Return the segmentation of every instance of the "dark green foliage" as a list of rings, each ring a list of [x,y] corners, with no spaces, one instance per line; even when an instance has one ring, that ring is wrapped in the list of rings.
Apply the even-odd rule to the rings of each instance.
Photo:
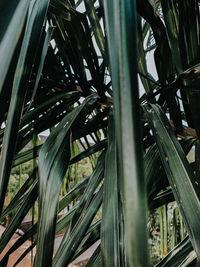
[[[1,15],[0,44],[0,126],[0,203],[1,223],[10,215],[12,220],[0,240],[0,252],[4,249],[23,219],[38,200],[38,220],[25,235],[18,240],[7,252],[0,264],[6,266],[9,256],[29,238],[37,232],[37,239],[32,243],[31,248],[36,245],[37,249],[34,266],[66,266],[100,238],[101,242],[86,266],[148,266],[147,225],[146,219],[147,205],[149,210],[150,239],[156,229],[161,245],[161,256],[170,253],[156,266],[188,266],[195,263],[196,257],[200,260],[199,225],[200,208],[199,173],[199,152],[200,120],[199,98],[200,25],[199,0],[165,0],[156,1],[140,0],[136,1],[126,0],[93,1],[83,0],[58,0],[10,1],[8,6],[6,1],[2,0],[0,4]],[[60,231],[64,231],[64,237],[53,259],[53,248],[55,235]],[[79,174],[82,167],[80,161],[89,157],[91,167],[89,176]],[[149,54],[154,56],[156,73],[152,72],[147,61]],[[37,138],[43,131],[48,131],[48,138],[43,142],[36,142]],[[138,75],[142,82],[138,91]],[[35,140],[32,146],[26,147],[31,140]],[[17,262],[21,260],[29,250],[26,250]],[[13,189],[12,185],[13,181],[18,187]],[[6,195],[13,198],[7,202]],[[140,91],[145,92],[139,99]],[[186,230],[188,235],[185,240]]]

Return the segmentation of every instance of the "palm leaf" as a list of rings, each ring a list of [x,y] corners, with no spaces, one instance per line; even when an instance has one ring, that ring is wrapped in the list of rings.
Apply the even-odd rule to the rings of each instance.
[[[119,183],[117,173],[117,149],[115,135],[114,124],[114,120],[111,115],[110,122],[108,133],[109,137],[107,154],[106,155],[104,186],[103,206],[102,215],[101,238],[101,248],[103,263],[104,266],[120,266],[120,255],[119,250],[120,252],[119,246],[120,248],[119,239],[119,220],[118,216],[119,188],[118,189]],[[121,259],[122,261],[125,259]]]
[[[114,90],[115,118],[116,131],[119,155],[119,174],[122,178],[120,186],[123,186],[124,193],[125,213],[126,218],[125,220],[128,262],[132,266],[148,266],[148,260],[145,216],[146,210],[146,200],[144,188],[143,173],[142,156],[140,144],[140,126],[139,113],[140,115],[137,86],[137,71],[135,59],[136,57],[136,24],[135,1],[104,1],[105,9],[106,25],[108,36],[109,54],[112,77],[112,82]],[[135,253],[131,253],[134,249]],[[129,12],[131,10],[134,12]]]
[[[40,151],[39,160],[39,213],[38,236],[37,251],[35,265],[40,266],[44,266],[44,264],[51,265],[52,256],[53,250],[53,243],[52,241],[54,236],[58,202],[60,189],[61,185],[69,163],[70,157],[70,144],[71,128],[77,117],[81,115],[81,110],[84,114],[84,109],[87,105],[92,107],[97,100],[93,97],[87,100],[81,105],[65,116],[64,118],[51,134]],[[47,240],[49,240],[48,243],[48,248],[46,245]],[[49,198],[51,195],[51,201]],[[48,221],[47,218],[47,213],[48,215]]]
[[[0,96],[2,92],[2,87],[4,83],[12,58],[13,55],[21,34],[23,30],[23,28],[26,18],[29,5],[30,1],[23,0],[15,3],[14,2],[9,5],[7,5],[6,1],[2,1],[0,9],[3,11],[4,17],[3,15],[0,24],[1,22],[2,28],[1,26],[0,37],[1,44],[0,47],[0,59],[2,63],[2,66],[0,72],[1,73],[0,80]]]
[[[164,266],[167,267],[167,266],[171,267],[180,266],[179,264],[181,263],[183,259],[185,259],[188,254],[192,251],[192,246],[188,236],[183,241],[178,244],[172,251],[170,251],[166,257],[155,266],[158,267]]]
[[[145,106],[145,112],[147,116],[153,131],[155,139],[159,149],[160,155],[162,159],[170,185],[171,185],[174,195],[180,210],[186,226],[189,235],[192,243],[198,256],[199,250],[199,222],[198,215],[200,211],[200,205],[199,198],[200,194],[198,186],[196,182],[195,177],[189,164],[182,149],[173,132],[166,117],[162,112],[158,106],[153,105],[151,106]],[[166,162],[166,156],[168,160]]]
[[[14,79],[10,107],[8,114],[6,128],[4,136],[2,149],[1,153],[0,164],[0,212],[1,214],[4,201],[7,187],[14,154],[16,145],[17,136],[15,133],[19,126],[20,121],[21,113],[23,109],[24,96],[26,93],[26,88],[30,74],[32,62],[30,59],[32,56],[32,59],[37,46],[38,37],[41,33],[44,20],[47,11],[48,5],[48,0],[42,1],[36,1],[33,6],[28,8],[32,9],[31,15],[27,18],[27,22],[20,54],[19,57]]]

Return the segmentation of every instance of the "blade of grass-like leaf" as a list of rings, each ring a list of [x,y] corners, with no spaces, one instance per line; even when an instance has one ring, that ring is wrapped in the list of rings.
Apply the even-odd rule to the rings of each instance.
[[[190,253],[183,262],[180,262],[182,263],[178,266],[181,267],[193,267],[191,266],[195,267],[199,265],[196,260],[197,259],[195,251],[194,251],[190,252]]]
[[[47,52],[47,48],[48,50],[49,43],[51,39],[52,31],[53,33],[54,28],[50,26],[47,31],[46,34],[42,50],[42,54],[41,55],[39,67],[38,66],[36,77],[34,86],[31,99],[30,102],[28,110],[30,108],[35,96],[36,92],[38,88],[38,86],[40,79],[43,67],[45,59]]]
[[[65,1],[59,0],[57,1],[53,0],[50,2],[50,6],[49,11],[53,13],[55,15],[60,19],[67,20],[67,21],[71,21],[71,16],[72,18],[71,14],[70,9],[71,11],[71,6]],[[73,11],[75,10],[73,10],[72,13],[74,13]]]
[[[101,51],[102,56],[105,58],[105,40],[102,29],[100,25],[99,19],[96,13],[95,6],[94,8],[94,3],[93,3],[89,0],[84,0],[85,5],[87,14],[88,14],[89,19],[92,26],[92,30],[93,30],[96,41],[100,51]]]
[[[154,44],[152,45],[147,47],[147,49],[145,49],[145,53],[147,53],[154,50],[157,46],[158,45]]]
[[[90,120],[88,122],[83,128],[78,131],[73,133],[73,140],[80,139],[81,137],[85,137],[85,136],[101,129],[106,128],[108,124],[108,120],[104,117],[106,117],[105,114],[98,116],[99,114]]]
[[[6,229],[3,233],[0,239],[0,253],[1,253],[14,233],[19,226],[22,221],[32,206],[38,196],[38,187],[37,180],[33,185],[31,189],[24,200],[21,207],[15,215],[10,223]]]
[[[149,1],[143,0],[138,0],[137,3],[137,8],[138,12],[150,25],[152,29],[153,33],[157,46],[154,53],[155,62],[158,75],[160,83],[164,85],[166,84],[166,80],[171,79],[173,80],[174,72],[174,67],[172,63],[172,57],[166,32],[165,27],[162,21],[155,11],[154,8]],[[163,62],[165,62],[165,65],[163,65]]]
[[[121,260],[120,265],[121,267],[125,267],[127,262],[127,260],[124,256],[124,253],[126,253],[126,238],[124,232],[125,234],[125,214],[123,201],[122,196],[122,194],[120,194],[119,211],[119,230],[120,236],[119,234],[120,242],[120,250]]]
[[[0,32],[1,39],[0,46],[0,60],[1,64],[0,71],[0,94],[2,89],[2,88],[8,69],[18,41],[23,28],[27,14],[28,7],[31,1],[27,0],[22,0],[17,3],[14,13],[9,19],[9,24],[5,25],[8,27],[4,29],[3,24],[5,23],[1,20],[2,29],[6,31],[4,32]],[[14,6],[13,3],[8,4],[6,1],[2,1],[1,6],[3,13],[1,14],[2,18],[6,16]]]
[[[107,146],[107,140],[102,140],[104,141],[101,141],[94,145],[88,149],[82,152],[76,156],[74,157],[70,160],[70,164],[73,164],[93,154],[101,150]]]
[[[65,113],[64,111],[69,111],[66,113],[70,112],[68,108],[65,109],[66,105],[67,104],[63,103],[61,104],[57,106],[57,105],[53,108],[52,108],[43,116],[38,118],[33,122],[32,122],[25,126],[25,128],[20,131],[18,136],[16,152],[19,152],[26,144],[32,140],[33,133],[34,134],[38,134],[42,132],[43,131],[55,126],[57,124],[65,117]]]
[[[59,205],[59,213],[62,210],[73,201],[76,197],[77,196],[81,194],[85,189],[87,185],[90,178],[90,176],[89,176],[85,178],[75,186],[60,200]]]
[[[21,153],[20,153],[15,156],[12,168],[13,168],[26,162],[29,161],[35,157],[37,157],[39,154],[40,150],[42,146],[43,145],[39,145],[34,148],[34,152],[33,154],[33,149],[30,149]]]
[[[184,239],[184,240],[177,245],[174,249],[170,251],[166,257],[158,263],[155,267],[175,267],[179,266],[180,263],[186,258],[189,253],[193,250],[192,245],[188,236]]]
[[[28,178],[20,189],[14,197],[6,208],[2,213],[1,217],[0,218],[2,220],[11,212],[18,207],[23,200],[24,197],[26,197],[25,194],[31,187],[34,182],[34,172],[37,172],[37,170],[33,170],[33,171],[32,175]]]
[[[73,124],[77,118],[85,115],[81,115],[81,111],[84,114],[89,109],[94,106],[95,101],[96,103],[96,98],[90,96],[83,104],[77,107],[71,112],[64,117],[64,118],[55,129],[51,133],[40,151],[39,160],[39,215],[38,234],[38,238],[36,258],[34,266],[51,266],[53,250],[54,237],[55,231],[57,210],[60,188],[69,163],[70,157],[70,137]],[[48,243],[48,246],[45,244]]]
[[[88,183],[87,187],[79,203],[79,207],[71,223],[71,227],[73,228],[76,224],[82,212],[87,209],[93,197],[95,190],[97,190],[98,187],[103,178],[104,174],[104,168],[105,152],[103,151],[99,157],[98,160],[96,167],[92,174],[90,175],[90,179]]]
[[[65,250],[66,244],[71,241],[69,241],[69,237],[71,233],[71,232],[75,231],[78,226],[80,221],[83,219],[85,213],[86,214],[88,210],[88,209],[91,205],[92,199],[94,198],[94,194],[103,178],[104,170],[104,163],[105,153],[103,152],[100,156],[97,163],[96,167],[93,173],[91,174],[89,182],[85,191],[78,205],[78,207],[75,213],[71,222],[70,227],[66,233],[61,243],[53,262],[57,262],[63,250]]]
[[[108,145],[105,162],[104,192],[103,199],[102,221],[101,230],[101,249],[103,264],[103,266],[120,266],[119,231],[118,208],[118,203],[119,201],[118,196],[119,186],[117,166],[117,149],[115,131],[114,124],[114,120],[113,116],[110,116],[110,123],[108,129]]]
[[[148,24],[145,20],[141,26],[142,26],[142,36],[143,34],[142,38],[145,39],[150,30],[150,27],[149,22]]]
[[[11,61],[7,73],[4,83],[4,84],[1,90],[0,97],[0,104],[1,108],[0,119],[0,123],[1,123],[6,120],[8,113],[7,115],[10,100],[11,96],[13,83],[14,77],[15,72],[17,64],[21,46],[23,39],[23,34],[21,34],[21,36],[16,47]]]
[[[101,204],[103,195],[103,191],[102,187],[101,187],[94,198],[87,210],[80,218],[70,234],[68,239],[66,243],[62,246],[63,250],[59,252],[59,257],[54,258],[53,265],[53,266],[57,266],[64,267],[70,262],[73,255],[78,247],[78,246],[83,238],[89,226],[93,219]]]
[[[188,68],[190,66],[198,63],[200,59],[200,55],[199,46],[200,45],[199,38],[199,22],[200,24],[199,11],[198,4],[194,1],[187,0],[183,1],[178,0],[177,3],[179,19],[179,36],[178,34],[179,42],[179,46],[180,56],[182,61],[182,65],[184,70]]]
[[[38,163],[36,159],[36,155],[37,153],[35,149],[36,145],[37,145],[37,141],[39,141],[37,135],[34,134],[33,137],[32,141],[33,153],[32,167],[34,170],[38,168]],[[34,203],[31,209],[31,214],[32,220],[31,218],[31,223],[32,227],[34,225],[35,217],[36,217],[35,214],[35,205],[36,207],[35,203]],[[31,264],[33,267],[33,250],[31,250]],[[38,177],[36,173],[37,172],[33,172],[33,176],[34,180]],[[34,240],[32,236],[31,241],[31,248],[33,245]]]
[[[72,21],[73,27],[76,25],[75,30],[75,34],[73,34],[79,43],[80,42],[81,49],[80,53],[81,53],[87,64],[87,68],[88,68],[92,77],[94,87],[97,89],[97,93],[101,96],[104,97],[104,90],[102,90],[104,87],[104,83],[103,79],[104,75],[104,71],[102,74],[100,71],[99,63],[97,53],[94,46],[94,42],[92,40],[93,33],[97,41],[97,45],[99,44],[98,43],[102,44],[103,41],[105,47],[105,39],[102,30],[100,26],[99,19],[95,12],[93,5],[95,5],[93,3],[89,3],[90,8],[86,7],[86,12],[88,12],[88,17],[92,24],[92,27],[90,27],[86,14],[82,14],[77,12],[73,19],[73,23]],[[104,61],[105,63],[107,59],[105,55],[105,48],[104,49],[104,53],[103,55]],[[102,45],[101,45],[100,50],[101,50]]]
[[[101,220],[99,220],[99,221],[93,224],[88,230],[85,236],[79,246],[77,250],[76,251],[75,255],[73,256],[72,261],[73,261],[83,253],[89,248],[97,241],[100,239],[100,232],[101,224]]]
[[[76,198],[74,197],[80,196],[80,190],[84,188],[87,184],[89,178],[90,177],[86,178],[82,181],[65,196],[60,200],[59,205],[58,213],[63,209],[72,201]],[[10,248],[1,261],[2,265],[5,266],[11,253],[12,253],[20,247],[23,243],[29,239],[36,233],[37,229],[37,224],[35,224],[24,235],[17,240],[11,248]],[[57,221],[56,228],[56,234],[58,233],[66,227],[68,226],[77,208],[77,204],[67,212],[69,213],[66,214]],[[24,187],[22,186],[21,190]],[[23,202],[23,197],[22,200]]]
[[[197,254],[200,258],[200,242],[199,238],[200,230],[200,222],[199,218],[200,212],[200,192],[199,188],[198,183],[182,149],[171,127],[167,118],[159,107],[155,105],[146,105],[144,108],[147,117],[150,123],[156,142],[158,146],[162,161],[165,168],[168,179],[173,191],[175,199],[178,205],[186,227],[192,243]]]
[[[154,33],[154,36],[158,46],[155,51],[155,60],[157,68],[158,75],[161,82],[164,86],[166,79],[173,80],[174,73],[172,61],[171,57],[172,57],[170,48],[168,42],[167,35],[165,31],[165,28],[160,19],[159,16],[156,16],[153,8],[148,1],[138,1],[138,10],[150,24]],[[170,94],[167,95],[163,98],[166,100],[169,110],[170,116],[172,119],[178,132],[180,133],[183,131],[181,115],[180,109],[176,100],[175,95],[170,90]],[[165,66],[163,66],[162,62],[165,57]],[[166,94],[166,92],[161,92],[161,94]]]
[[[86,266],[87,267],[93,267],[93,266],[97,267],[101,267],[103,266],[102,263],[101,255],[101,251],[100,244],[95,251],[92,256],[89,260]]]
[[[173,61],[174,65],[175,65],[178,72],[179,74],[182,70],[182,67],[179,49],[178,40],[178,32],[179,24],[177,11],[175,7],[174,1],[165,1],[161,0],[161,2],[163,13],[165,23],[168,35],[169,41],[171,45],[171,49]]]
[[[150,204],[149,202],[149,209],[152,210],[157,208],[165,204],[167,204],[173,201],[174,201],[174,197],[173,193],[171,189],[169,189],[162,192],[155,197],[151,202]]]
[[[125,206],[125,236],[127,247],[127,261],[130,267],[135,266],[148,266],[147,234],[146,233],[146,197],[144,188],[142,150],[141,151],[140,120],[140,113],[138,95],[136,52],[136,29],[137,21],[135,1],[129,0],[119,0],[117,1],[111,0],[109,1],[104,1],[104,9],[106,21],[106,27],[108,39],[109,54],[112,82],[114,90],[115,120],[117,140],[119,155],[119,172],[121,177],[121,186],[123,186],[124,197],[123,202]]]
[[[70,24],[68,29],[65,29],[63,22],[60,18],[55,18],[55,24],[58,28],[60,32],[60,36],[58,33],[55,37],[55,40],[58,46],[59,50],[61,50],[64,57],[63,58],[70,62],[70,64],[72,67],[74,72],[75,72],[79,82],[81,88],[86,95],[89,95],[90,93],[87,80],[86,71],[83,62],[83,52],[79,43],[80,38],[77,34],[77,33],[82,34],[81,37],[85,39],[85,37],[83,33],[84,32],[80,31],[80,26],[82,27],[82,25],[80,25],[80,21],[76,16],[73,16],[74,20],[72,21],[76,24],[73,25],[73,28]],[[67,50],[71,51],[69,52],[71,53],[67,53]],[[68,31],[68,36],[67,34]]]
[[[10,255],[11,254],[18,249],[21,245],[28,240],[30,240],[37,231],[37,224],[35,224],[25,234],[17,240],[11,248],[10,248],[2,259],[0,263],[3,265],[1,266],[6,266],[8,259]],[[77,206],[74,206],[68,213],[59,220],[58,221],[56,227],[56,234],[63,230],[64,228],[68,226],[76,210]]]
[[[74,205],[73,208],[70,209],[64,216],[59,219],[56,225],[56,233],[58,233],[62,230],[67,227],[68,228],[71,221],[74,215],[77,210],[78,205]]]
[[[18,259],[13,266],[14,267],[18,265],[31,250],[32,252],[32,249],[36,246],[36,242],[33,242],[22,254]]]
[[[176,235],[178,228],[177,230],[178,226],[178,216],[179,210],[178,212],[178,207],[175,207],[173,210],[173,214],[172,229],[172,239],[171,243],[172,249],[177,245],[177,233]]]
[[[72,92],[66,93],[60,93],[56,95],[54,95],[49,99],[43,102],[38,106],[35,106],[34,109],[24,114],[22,118],[20,126],[22,127],[34,120],[41,114],[50,108],[55,105],[56,102],[67,99],[66,107],[70,106],[71,105],[78,100],[79,96],[79,92],[73,91]]]
[[[59,212],[65,208],[69,203],[78,197],[82,197],[82,190],[84,190],[88,183],[88,181],[91,177],[93,175],[91,175],[89,176],[80,182],[73,188],[60,200],[59,205],[58,212]],[[77,213],[78,207],[80,212],[80,207],[79,207],[77,203],[74,207],[69,210],[67,214],[60,218],[60,220],[58,220],[56,227],[56,233],[57,233],[63,229],[71,220],[75,213],[76,211]],[[89,196],[87,190],[86,199],[88,195]]]
[[[145,179],[147,190],[148,202],[150,206],[151,202],[157,194],[158,193],[168,185],[168,183],[162,163],[159,153],[158,149],[157,149],[156,145],[153,145],[144,156],[144,171]]]
[[[20,126],[22,129],[19,131],[18,136],[16,152],[19,152],[32,138],[33,134],[38,134],[45,130],[50,128],[55,125],[59,123],[65,115],[63,112],[69,111],[69,107],[74,104],[79,97],[80,96],[73,96],[66,102],[68,103],[62,102],[58,105],[53,105],[52,101],[48,101],[40,105],[24,115],[21,121]],[[4,128],[1,133],[0,142],[2,141],[2,136],[4,132]],[[53,102],[56,103],[57,96],[53,97],[54,98]]]
[[[31,238],[32,238],[35,233],[36,235],[37,229],[37,224],[35,224],[31,229],[26,232],[22,237],[20,237],[8,251],[2,259],[0,263],[2,263],[2,266],[6,266],[8,259],[9,256],[15,251],[25,242]],[[56,225],[56,234],[63,230],[64,228],[68,227],[69,224],[77,208],[77,205],[70,209],[68,213],[59,220],[58,221]]]
[[[35,235],[37,228],[37,224],[36,224],[29,230],[13,244],[13,246],[7,251],[5,255],[1,260],[0,264],[2,264],[2,266],[7,266],[7,264],[10,254],[11,254],[21,246],[25,242],[33,236],[34,233]]]
[[[25,32],[20,54],[15,74],[12,91],[12,95],[7,119],[6,128],[4,136],[0,160],[0,214],[1,214],[4,202],[7,187],[11,168],[15,150],[17,137],[16,131],[18,129],[23,108],[24,98],[26,94],[26,90],[30,74],[35,52],[37,45],[38,36],[40,36],[43,25],[44,20],[48,6],[49,0],[44,0],[40,1],[36,0],[34,3],[32,8],[30,8],[30,16],[28,17]]]

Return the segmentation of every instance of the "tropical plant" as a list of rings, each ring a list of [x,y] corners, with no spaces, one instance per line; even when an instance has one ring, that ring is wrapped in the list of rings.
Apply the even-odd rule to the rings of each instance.
[[[141,0],[30,0],[10,1],[9,5],[3,0],[0,5],[1,14],[0,21],[0,105],[1,109],[0,118],[1,127],[0,134],[1,149],[0,168],[0,206],[1,222],[10,213],[15,214],[0,239],[0,253],[2,252],[26,215],[38,199],[38,221],[9,249],[1,260],[1,266],[6,266],[10,255],[20,246],[37,232],[37,238],[18,260],[16,264],[36,245],[37,250],[33,266],[66,266],[98,240],[102,240],[86,266],[148,266],[147,223],[147,206],[151,215],[159,207],[160,228],[163,251],[167,249],[167,205],[175,200],[180,211],[173,211],[173,245],[168,255],[156,266],[190,266],[200,259],[200,201],[199,178],[200,172],[199,83],[200,57],[199,0],[160,0],[155,1]],[[12,168],[27,162],[33,158],[33,171],[5,209],[4,204]],[[78,161],[89,156],[94,170],[87,178],[69,180],[72,167],[75,173],[78,169]],[[64,229],[66,231],[54,258],[53,251],[55,234]],[[43,145],[37,145],[36,136],[48,129],[51,132]],[[147,61],[148,53],[154,54],[156,74],[149,70]],[[179,219],[181,227],[181,241],[173,248],[178,241],[176,234]],[[195,158],[191,163],[185,156],[194,149]],[[140,91],[144,88],[144,93],[140,98],[138,91],[138,76],[141,80]],[[94,221],[97,211],[102,208],[101,220]],[[67,207],[68,211],[58,220],[58,213]],[[32,140],[32,147],[25,151],[22,149]],[[183,223],[188,235],[184,236]],[[64,196],[60,198],[61,189]]]

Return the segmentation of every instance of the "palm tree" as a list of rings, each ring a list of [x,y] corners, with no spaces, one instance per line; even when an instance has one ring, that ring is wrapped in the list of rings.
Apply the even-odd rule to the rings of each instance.
[[[165,0],[155,1],[141,0],[136,1],[126,0],[108,1],[96,0],[31,0],[12,1],[8,4],[3,0],[0,4],[2,10],[0,36],[0,102],[1,110],[0,117],[1,129],[0,133],[1,147],[0,170],[0,206],[1,222],[11,213],[15,214],[0,239],[0,252],[2,252],[28,212],[38,200],[38,220],[7,252],[1,261],[1,266],[7,266],[9,255],[37,232],[37,239],[21,257],[18,262],[36,245],[37,251],[33,266],[66,266],[93,244],[100,239],[100,243],[86,266],[148,266],[147,225],[147,208],[152,215],[157,208],[167,207],[169,203],[176,201],[188,235],[179,242],[157,266],[186,266],[196,263],[200,257],[199,226],[200,222],[199,161],[199,65],[200,60],[199,13],[199,2],[195,0]],[[26,162],[33,159],[33,172],[5,209],[4,203],[12,168]],[[93,163],[93,172],[81,181],[70,181],[70,170],[77,167],[78,162],[88,157]],[[158,79],[152,76],[148,70],[146,58],[149,52],[154,54],[155,63]],[[66,228],[63,239],[54,257],[53,250],[55,234]],[[38,145],[36,141],[39,134],[50,129],[50,133],[44,144]],[[145,92],[139,99],[137,78],[140,77]],[[186,157],[192,148],[195,152],[195,159],[191,164]],[[59,220],[57,215],[67,207],[68,211]],[[95,222],[94,217],[102,209],[101,219]],[[22,150],[32,140],[33,147],[26,150]],[[64,187],[65,195],[60,199],[60,191]],[[165,233],[165,246],[168,238]],[[82,145],[82,152],[77,148]]]

